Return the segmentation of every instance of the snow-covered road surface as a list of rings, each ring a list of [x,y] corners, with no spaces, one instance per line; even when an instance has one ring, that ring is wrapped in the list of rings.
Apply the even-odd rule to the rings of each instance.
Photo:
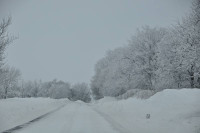
[[[18,133],[121,133],[123,129],[122,130],[123,127],[112,121],[109,121],[102,116],[104,114],[101,114],[96,111],[90,106],[88,104],[75,102],[73,103],[67,104],[66,106],[61,109],[42,119],[29,125],[28,126],[17,131],[15,132]],[[124,133],[128,133],[124,128]]]
[[[8,130],[19,125],[23,127],[16,130],[10,130],[10,133],[200,133],[200,89],[183,89],[179,90],[171,89],[167,89],[154,95],[148,99],[144,100],[135,98],[131,98],[124,100],[118,100],[114,98],[107,97],[89,104],[79,101],[73,102],[66,99],[61,99],[59,100],[46,98],[17,98],[2,100],[0,102],[0,132]],[[146,114],[150,114],[150,119],[146,119]],[[29,121],[36,119],[38,121],[31,122]],[[48,112],[53,112],[46,115]],[[28,124],[23,124],[28,122]]]

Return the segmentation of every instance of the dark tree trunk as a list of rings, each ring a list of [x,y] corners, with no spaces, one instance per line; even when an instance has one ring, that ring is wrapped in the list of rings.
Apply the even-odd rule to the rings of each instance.
[[[188,72],[190,76],[190,84],[191,88],[194,88],[194,66],[192,64],[191,69],[192,70],[188,70]]]
[[[6,86],[5,90],[4,99],[7,99],[8,88]]]
[[[191,88],[194,88],[194,73],[193,75],[192,73],[190,81],[191,80],[190,82],[191,86]]]
[[[200,78],[199,76],[197,80],[198,86],[199,89],[200,87]]]

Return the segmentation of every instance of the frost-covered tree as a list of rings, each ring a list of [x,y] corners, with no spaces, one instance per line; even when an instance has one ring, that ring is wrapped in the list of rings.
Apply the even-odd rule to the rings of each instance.
[[[93,93],[96,97],[96,99],[100,98],[104,96],[118,96],[124,94],[127,90],[134,89],[148,89],[152,90],[155,89],[158,76],[157,72],[159,65],[158,56],[159,50],[158,46],[162,39],[166,33],[165,29],[159,29],[146,27],[142,30],[138,31],[136,35],[133,37],[128,46],[115,49],[116,50],[109,51],[103,59],[99,60],[95,67],[95,74],[92,80],[91,84],[91,88]]]
[[[11,17],[6,18],[8,19],[2,19],[0,23],[0,76],[1,80],[0,78],[1,82],[0,85],[1,87],[4,86],[3,94],[2,94],[2,90],[1,89],[0,95],[5,95],[4,96],[5,99],[7,96],[7,90],[5,87],[4,89],[5,85],[5,81],[8,80],[3,78],[8,78],[5,75],[9,76],[7,75],[8,73],[4,71],[8,71],[3,68],[4,63],[3,61],[5,57],[4,58],[4,53],[6,48],[14,39],[14,37],[10,37],[8,34],[8,28],[11,23]]]
[[[9,19],[3,19],[0,23],[0,68],[1,68],[3,64],[4,54],[6,47],[12,42],[14,38],[9,36],[8,33],[8,28],[11,23],[11,17],[7,18]]]
[[[175,37],[173,33],[170,28],[167,34],[162,40],[162,41],[159,46],[160,52],[158,58],[158,59],[160,63],[159,71],[160,75],[160,82],[159,87],[163,88],[161,89],[168,88],[180,88],[180,82],[182,81],[180,68],[179,65],[181,61],[176,55],[178,51],[177,50]]]
[[[69,83],[61,81],[57,81],[53,83],[50,89],[50,97],[53,98],[59,99],[62,98],[70,98],[70,87],[71,85]]]
[[[137,88],[153,90],[156,89],[156,86],[158,82],[159,78],[158,70],[160,65],[158,58],[159,54],[159,47],[160,43],[165,35],[166,35],[166,30],[162,28],[151,28],[147,26],[137,32],[136,36],[133,36],[130,42],[129,46],[130,52],[132,54],[126,55],[126,59],[128,59],[132,62],[134,69],[133,71],[136,79],[134,80],[137,80]]]
[[[48,82],[41,83],[41,87],[38,93],[38,96],[41,97],[50,97],[50,94],[51,90],[50,89],[54,82],[52,81]]]
[[[199,0],[194,0],[193,4],[192,11],[189,15],[182,19],[182,21],[178,22],[176,26],[169,30],[169,33],[162,42],[163,49],[162,50],[163,55],[163,59],[165,62],[165,70],[167,70],[170,75],[170,77],[174,79],[174,81],[178,88],[186,87],[190,87],[192,88],[197,87],[198,83],[197,83],[200,76],[200,21],[200,10],[200,4]]]
[[[96,98],[97,99],[98,99],[104,96],[117,96],[125,92],[131,87],[129,87],[128,78],[128,74],[124,70],[127,66],[125,62],[122,62],[123,54],[124,54],[126,49],[124,48],[118,48],[112,51],[108,51],[106,55],[103,59],[99,60],[95,67],[95,75],[94,75],[91,83],[91,87],[92,91]]]
[[[107,58],[104,58],[100,60],[96,63],[95,68],[95,74],[92,79],[91,82],[91,89],[93,93],[95,99],[99,99],[103,97],[102,90],[105,80],[106,70],[107,72],[106,68],[108,67],[108,63],[106,59]]]
[[[7,66],[3,68],[0,78],[0,82],[2,94],[1,94],[5,100],[7,98],[9,94],[12,94],[15,90],[17,86],[18,81],[21,75],[20,71],[19,70],[14,68],[15,67],[9,67]]]
[[[105,57],[98,61],[95,67],[95,74],[92,79],[91,86],[92,91],[96,98],[98,99],[104,96],[118,96],[128,91],[126,90],[136,89],[137,91],[143,89],[154,90],[158,91],[167,88],[200,87],[200,0],[193,0],[192,12],[173,27],[168,29],[160,28],[151,28],[147,26],[137,32],[132,38],[129,43],[129,45],[121,48],[118,48],[107,53]],[[134,92],[133,90],[128,92]]]
[[[41,81],[35,81],[37,80],[33,81],[25,81],[27,82],[22,81],[20,88],[22,89],[20,89],[21,97],[38,97],[39,95],[40,90],[41,92],[41,88],[42,84]]]
[[[48,97],[57,99],[64,98],[70,98],[71,96],[71,91],[70,93],[71,85],[69,83],[61,81],[54,80],[52,81],[42,83],[41,81],[34,81],[23,82],[21,88],[21,96],[24,97]]]
[[[71,89],[72,97],[71,99],[74,100],[81,100],[85,102],[90,102],[91,100],[91,96],[90,89],[89,89],[87,84],[85,83],[78,83],[74,85],[73,85]]]

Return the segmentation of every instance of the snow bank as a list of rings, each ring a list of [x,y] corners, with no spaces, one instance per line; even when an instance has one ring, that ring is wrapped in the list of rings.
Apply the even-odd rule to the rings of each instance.
[[[155,91],[147,90],[136,89],[133,89],[129,90],[125,93],[117,97],[117,99],[127,99],[131,97],[133,97],[143,99],[147,99],[156,93]]]
[[[11,98],[9,99],[4,99],[0,100],[0,132],[14,127],[27,122],[44,114],[64,105],[69,100],[65,99],[61,99],[59,100],[47,98]]]
[[[184,89],[178,90],[172,89],[168,89],[157,93],[148,99],[144,100],[134,98],[130,98],[126,100],[116,100],[112,101],[104,99],[100,100],[102,101],[94,107],[99,110],[103,114],[106,116],[110,116],[110,121],[114,121],[119,123],[119,124],[125,126],[123,127],[131,132],[142,133],[200,133],[200,89]],[[150,114],[150,119],[146,119],[146,114]]]
[[[107,102],[105,103],[116,101],[116,98],[112,97],[105,97],[103,98],[98,100],[95,102],[101,104]]]

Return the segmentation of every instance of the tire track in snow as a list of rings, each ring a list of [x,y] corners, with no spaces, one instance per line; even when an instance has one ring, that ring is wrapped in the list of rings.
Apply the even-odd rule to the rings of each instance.
[[[104,113],[100,111],[95,108],[91,108],[96,112],[110,124],[112,128],[119,132],[120,133],[133,133],[124,127],[118,122],[112,119],[109,115]]]
[[[19,125],[13,128],[6,130],[2,132],[0,132],[1,133],[13,133],[18,130],[22,129],[30,125],[31,124],[40,120],[43,118],[44,118],[57,111],[64,107],[66,104],[61,106],[60,107],[55,109],[51,111],[36,118],[28,122],[21,125]]]
[[[77,105],[72,105],[75,106],[74,108],[71,108],[73,113],[72,113],[72,115],[70,115],[70,117],[65,116],[68,120],[66,120],[65,125],[66,125],[66,127],[63,127],[63,129],[61,130],[61,133],[71,133],[71,130],[72,130],[72,126],[74,122],[74,117],[75,117],[77,110],[78,107]],[[66,129],[68,130],[66,131]],[[71,110],[70,111],[71,111]],[[70,121],[70,122],[69,121]],[[66,128],[67,127],[67,128]]]

